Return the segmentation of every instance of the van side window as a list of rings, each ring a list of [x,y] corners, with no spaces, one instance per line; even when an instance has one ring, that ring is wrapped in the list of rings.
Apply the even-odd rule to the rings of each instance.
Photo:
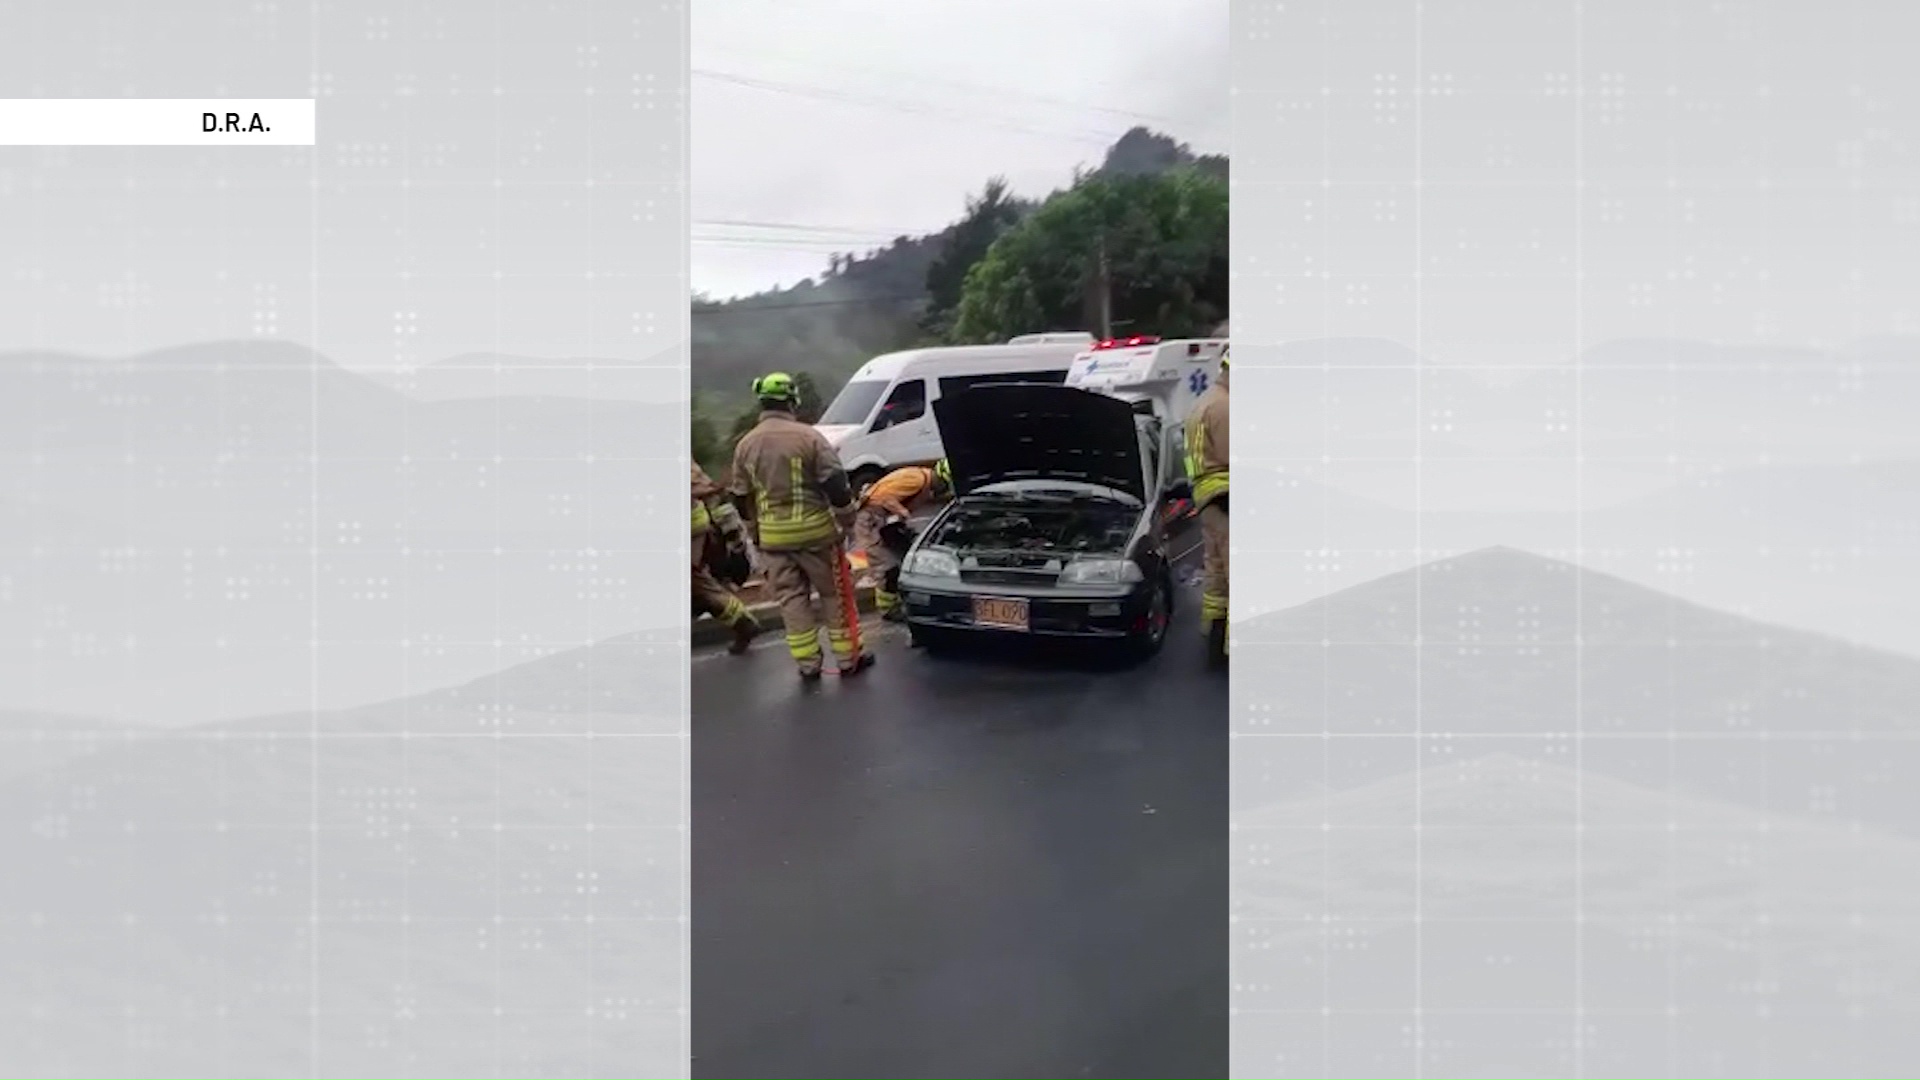
[[[941,377],[939,383],[942,397],[949,397],[977,386],[1015,384],[1041,384],[1064,385],[1070,369],[1056,370],[1007,372],[992,374]]]
[[[919,419],[925,415],[927,406],[925,380],[915,379],[898,384],[882,406],[871,427],[870,432],[878,432],[889,427]]]

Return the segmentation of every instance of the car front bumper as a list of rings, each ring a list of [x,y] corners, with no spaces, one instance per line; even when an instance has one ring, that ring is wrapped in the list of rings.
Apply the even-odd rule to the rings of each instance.
[[[1101,594],[1055,590],[1033,591],[983,588],[961,584],[948,579],[903,578],[900,585],[906,617],[911,626],[932,630],[961,632],[1008,639],[1028,638],[1118,640],[1145,632],[1154,588],[1148,583],[1137,584],[1124,591]],[[981,624],[974,619],[976,599],[1022,599],[1027,606],[1028,628],[1024,630]]]

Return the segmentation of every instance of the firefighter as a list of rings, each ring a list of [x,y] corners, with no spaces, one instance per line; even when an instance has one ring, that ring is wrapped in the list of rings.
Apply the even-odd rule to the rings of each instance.
[[[875,592],[875,604],[883,619],[896,623],[906,618],[897,589],[903,559],[914,538],[909,521],[914,514],[951,496],[952,482],[950,464],[944,458],[932,467],[910,466],[894,470],[875,482],[860,497],[855,536],[883,577]]]
[[[1207,638],[1209,663],[1216,667],[1224,666],[1227,658],[1228,572],[1229,534],[1228,516],[1229,460],[1229,357],[1223,349],[1219,377],[1196,404],[1185,425],[1186,468],[1192,487],[1194,503],[1199,513],[1203,539],[1202,626]]]
[[[841,676],[856,675],[873,664],[873,655],[856,646],[858,626],[848,626],[847,613],[853,598],[840,595],[840,569],[845,559],[843,536],[850,529],[855,510],[855,498],[834,449],[817,430],[797,418],[798,392],[792,376],[773,372],[754,381],[753,390],[762,410],[757,424],[737,443],[729,490],[742,517],[755,526],[766,577],[780,605],[788,647],[804,681],[819,680],[824,667],[813,594],[821,598],[826,630]]]
[[[696,614],[703,612],[731,627],[733,635],[729,651],[737,655],[745,652],[760,630],[759,625],[733,588],[716,576],[711,567],[716,560],[731,563],[729,576],[735,585],[742,583],[745,576],[736,566],[745,556],[743,531],[732,506],[712,503],[722,492],[697,464],[693,464],[691,474],[692,516],[692,596]],[[724,560],[717,558],[716,547],[725,548]]]

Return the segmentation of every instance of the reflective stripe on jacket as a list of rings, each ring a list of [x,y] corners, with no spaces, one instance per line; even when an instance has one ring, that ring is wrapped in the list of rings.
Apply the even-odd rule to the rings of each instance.
[[[709,531],[713,523],[712,514],[706,501],[720,492],[696,462],[691,467],[692,525],[692,534],[697,537]]]
[[[1186,452],[1186,470],[1192,485],[1195,505],[1202,508],[1229,491],[1228,389],[1224,375],[1201,399],[1188,418],[1185,430]]]
[[[841,473],[840,460],[821,434],[789,414],[767,411],[736,446],[732,482],[734,494],[753,497],[759,545],[765,551],[797,550],[819,546],[837,540],[840,531],[823,488],[832,476]]]

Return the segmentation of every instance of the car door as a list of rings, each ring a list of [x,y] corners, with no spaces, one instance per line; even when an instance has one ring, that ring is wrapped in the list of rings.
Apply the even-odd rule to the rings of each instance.
[[[1158,425],[1144,421],[1139,428],[1139,440],[1144,474],[1146,498],[1145,512],[1149,523],[1147,535],[1148,547],[1157,556],[1163,556],[1168,535],[1163,502],[1165,488],[1160,478],[1164,443],[1157,435]]]
[[[940,456],[938,433],[928,401],[926,379],[916,378],[900,381],[894,386],[869,425],[869,443],[875,455],[888,467],[934,460]]]
[[[1187,486],[1185,454],[1185,421],[1178,421],[1167,426],[1162,439],[1159,484],[1163,495]]]

